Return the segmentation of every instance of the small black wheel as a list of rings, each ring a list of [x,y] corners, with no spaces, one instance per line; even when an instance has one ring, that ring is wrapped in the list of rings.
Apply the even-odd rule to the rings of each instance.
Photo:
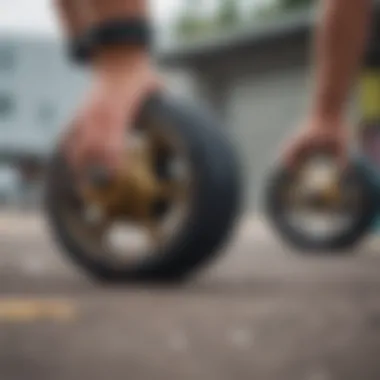
[[[371,229],[378,210],[376,188],[359,161],[353,160],[348,168],[342,171],[325,157],[314,168],[319,165],[320,172],[314,171],[314,181],[307,176],[312,170],[310,165],[313,160],[306,160],[301,170],[291,171],[279,165],[271,174],[265,194],[265,203],[266,213],[270,223],[281,239],[302,253],[337,254],[346,254],[366,237]],[[315,186],[318,181],[319,185]]]
[[[135,164],[128,164],[130,170],[140,165],[146,176],[140,181],[139,172],[132,170],[136,177],[126,188],[120,214],[109,216],[106,212],[79,195],[62,154],[57,150],[51,159],[46,182],[46,212],[52,233],[59,247],[78,265],[94,278],[109,281],[180,281],[217,256],[222,245],[230,235],[240,212],[241,190],[240,167],[234,148],[229,140],[207,114],[180,104],[160,94],[151,98],[144,106],[133,131],[141,153],[145,149],[147,159],[143,165],[139,155]],[[155,193],[152,186],[143,185],[147,177],[156,187],[174,190],[169,196],[166,192]],[[133,196],[140,197],[143,192],[151,197],[137,208],[138,202],[131,200]],[[145,212],[143,219],[135,219],[136,212]],[[129,161],[134,150],[130,146]],[[127,137],[130,144],[132,137]]]

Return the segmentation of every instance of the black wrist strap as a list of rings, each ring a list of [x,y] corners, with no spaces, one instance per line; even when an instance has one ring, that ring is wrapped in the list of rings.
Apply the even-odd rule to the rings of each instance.
[[[87,63],[91,60],[93,54],[97,51],[108,47],[127,46],[140,46],[149,49],[151,45],[152,33],[148,21],[143,19],[136,19],[126,18],[107,21],[99,24],[91,28],[80,37],[76,39],[71,43],[70,54],[76,63],[82,64]]]
[[[87,64],[91,59],[91,50],[90,45],[88,42],[84,37],[80,38],[78,37],[69,43],[68,49],[68,53],[71,60],[77,64],[82,65]]]
[[[118,45],[136,45],[149,48],[151,43],[151,32],[149,24],[146,20],[136,19],[119,19],[117,20],[107,21],[92,28],[88,33],[88,40],[91,41],[92,49]]]

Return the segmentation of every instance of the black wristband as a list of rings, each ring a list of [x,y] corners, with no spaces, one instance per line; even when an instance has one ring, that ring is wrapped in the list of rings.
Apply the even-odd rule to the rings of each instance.
[[[148,48],[150,47],[151,39],[151,31],[148,23],[146,20],[136,19],[120,19],[116,20],[108,21],[98,25],[89,30],[87,37],[91,44],[91,50],[93,51],[96,49],[110,46],[121,45],[127,46],[136,45]]]
[[[93,27],[72,42],[70,48],[70,56],[77,64],[84,64],[89,62],[96,51],[102,49],[109,47],[122,46],[140,46],[149,49],[151,45],[151,37],[152,35],[150,27],[147,21],[142,19],[134,19],[128,18],[126,19],[118,19],[105,22]]]
[[[90,61],[91,57],[91,46],[89,42],[85,37],[87,36],[82,36],[82,38],[77,38],[73,40],[69,43],[68,49],[68,53],[71,60],[75,63],[81,65],[87,64]]]

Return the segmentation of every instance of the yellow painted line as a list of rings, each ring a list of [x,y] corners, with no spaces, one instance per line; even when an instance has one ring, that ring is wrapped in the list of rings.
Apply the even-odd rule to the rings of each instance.
[[[75,320],[78,315],[78,309],[74,302],[62,299],[47,300],[43,299],[32,299],[4,298],[0,300],[0,323],[26,323],[42,321],[67,322]]]

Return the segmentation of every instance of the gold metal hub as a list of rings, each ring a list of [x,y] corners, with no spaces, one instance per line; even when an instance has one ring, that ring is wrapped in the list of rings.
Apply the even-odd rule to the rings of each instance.
[[[176,179],[162,179],[157,175],[155,166],[156,154],[161,142],[150,135],[127,149],[123,167],[119,170],[117,175],[108,185],[101,188],[89,183],[81,190],[86,204],[98,207],[101,211],[104,220],[110,222],[118,220],[130,221],[146,227],[149,231],[152,237],[157,241],[161,240],[159,223],[155,218],[152,211],[154,203],[161,200],[172,202],[177,199],[184,199],[185,184]]]

